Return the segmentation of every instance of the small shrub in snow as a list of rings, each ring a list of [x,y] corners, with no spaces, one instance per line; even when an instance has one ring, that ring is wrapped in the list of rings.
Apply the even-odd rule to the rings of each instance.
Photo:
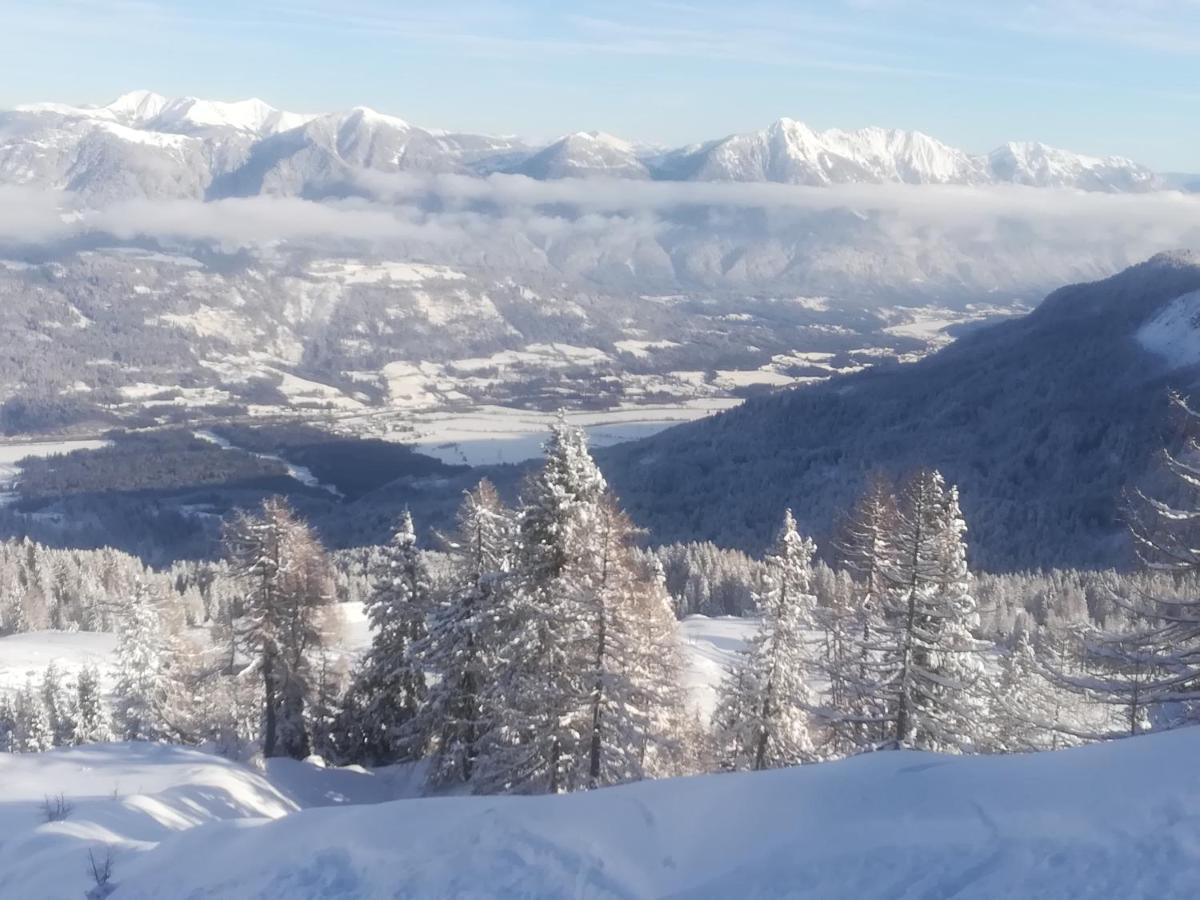
[[[73,804],[66,800],[64,794],[60,793],[54,796],[46,795],[42,805],[42,813],[46,822],[55,822],[67,819],[73,810]]]

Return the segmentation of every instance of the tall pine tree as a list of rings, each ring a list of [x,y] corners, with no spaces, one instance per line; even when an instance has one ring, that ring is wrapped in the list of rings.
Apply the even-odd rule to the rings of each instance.
[[[495,618],[509,584],[512,549],[512,515],[504,507],[493,485],[485,479],[466,495],[458,512],[457,533],[447,543],[453,562],[452,586],[444,600],[430,614],[428,636],[416,646],[417,656],[437,677],[430,687],[426,714],[436,738],[430,777],[435,784],[471,781],[481,741],[494,714],[485,701],[485,687],[497,667]]]
[[[357,730],[363,745],[356,753],[376,765],[421,757],[429,738],[427,718],[420,716],[427,699],[426,673],[415,649],[426,637],[426,620],[432,605],[430,576],[419,549],[412,516],[405,511],[376,569],[372,593],[366,602],[373,642],[364,659],[349,698],[357,717]]]
[[[723,685],[716,715],[718,751],[724,768],[757,770],[797,764],[812,759],[813,747],[809,725],[810,711],[817,705],[810,685],[811,653],[807,632],[812,626],[816,600],[811,591],[811,563],[815,548],[812,541],[799,535],[790,509],[767,560],[767,589],[759,604],[763,624]]]

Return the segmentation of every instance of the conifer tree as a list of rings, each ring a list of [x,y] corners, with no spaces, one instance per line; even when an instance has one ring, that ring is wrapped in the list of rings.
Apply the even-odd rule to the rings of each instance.
[[[437,740],[429,778],[435,783],[470,782],[492,712],[485,704],[485,686],[497,668],[495,619],[510,577],[512,546],[512,516],[504,507],[493,485],[485,479],[466,495],[458,512],[458,531],[447,544],[453,560],[452,586],[444,600],[430,614],[428,636],[416,647],[417,655],[437,677],[430,689],[426,712]]]
[[[762,769],[799,764],[812,758],[813,746],[809,728],[809,715],[816,702],[809,683],[811,660],[805,632],[811,626],[816,601],[811,591],[811,563],[815,548],[812,541],[798,534],[792,512],[788,510],[774,546],[767,558],[767,590],[761,600],[762,625],[723,686],[714,721],[721,730],[716,741],[726,755],[722,767],[733,769]]]
[[[256,513],[239,513],[226,530],[226,550],[233,574],[244,586],[245,615],[239,621],[238,636],[250,654],[260,676],[263,690],[263,752],[266,757],[281,755],[302,759],[311,753],[306,707],[314,691],[313,658],[329,639],[332,585],[329,560],[311,528],[299,519],[283,498],[268,498]]]
[[[100,690],[99,671],[93,666],[85,666],[80,672],[76,680],[76,708],[77,712],[72,740],[74,744],[102,743],[111,740],[111,733]]]
[[[956,488],[947,488],[941,475],[934,471],[920,471],[908,481],[901,496],[894,537],[896,552],[887,576],[889,587],[883,609],[884,622],[877,646],[884,678],[878,682],[879,694],[885,708],[885,737],[891,746],[950,752],[972,749],[987,720],[987,687],[978,644],[970,631],[979,623],[963,537],[966,527],[960,512]]]
[[[8,693],[0,692],[0,753],[7,752],[18,752],[17,741],[17,724],[16,713],[13,702]]]
[[[486,700],[497,713],[485,739],[478,787],[485,791],[540,793],[561,793],[581,786],[581,760],[589,758],[590,744],[586,742],[593,685],[587,675],[592,668],[588,635],[594,621],[586,615],[597,572],[595,538],[606,483],[587,451],[584,434],[561,419],[552,428],[542,469],[527,480],[522,493],[512,587],[497,614],[500,669]]]
[[[426,619],[432,604],[430,575],[418,547],[412,516],[406,509],[376,568],[373,590],[366,603],[372,634],[371,646],[364,659],[353,690],[360,717],[359,727],[364,744],[357,752],[377,765],[421,757],[428,743],[427,720],[417,720],[427,698],[426,673],[413,648],[426,636]]]
[[[70,745],[73,741],[77,716],[72,695],[56,662],[52,659],[44,671],[41,686],[41,698],[50,724],[53,746],[58,747]]]
[[[13,744],[18,752],[42,752],[54,747],[52,727],[40,694],[30,676],[15,696],[13,717],[15,723]]]
[[[159,740],[163,735],[161,712],[166,686],[163,675],[165,642],[156,598],[143,582],[138,582],[122,611],[115,667],[117,678],[113,693],[113,717],[116,736],[121,740]]]
[[[835,757],[876,747],[884,740],[883,723],[886,714],[880,691],[881,659],[879,633],[883,623],[883,611],[889,588],[888,575],[895,563],[896,501],[890,485],[880,476],[875,476],[839,529],[834,546],[839,558],[854,579],[850,594],[820,611],[826,638],[826,652],[819,665],[829,683],[829,697],[821,712],[831,736],[824,755]]]
[[[679,757],[676,736],[682,712],[670,601],[659,577],[638,562],[632,527],[611,495],[587,448],[584,433],[561,420],[552,428],[543,468],[527,480],[521,497],[513,570],[494,614],[496,674],[483,695],[490,722],[482,740],[474,785],[482,791],[561,792],[641,778],[650,770],[669,771]]]

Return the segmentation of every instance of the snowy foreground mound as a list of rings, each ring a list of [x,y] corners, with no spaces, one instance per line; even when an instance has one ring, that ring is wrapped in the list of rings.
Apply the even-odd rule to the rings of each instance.
[[[647,783],[564,797],[400,799],[410,788],[400,775],[384,776],[284,762],[262,773],[181,748],[118,745],[0,758],[0,898],[82,898],[89,885],[85,869],[88,848],[115,841],[114,898],[679,897],[949,898],[1200,897],[1200,728],[1051,754],[955,759],[920,753],[889,753],[792,770]],[[76,805],[65,822],[45,823],[39,809],[43,793],[61,791]]]

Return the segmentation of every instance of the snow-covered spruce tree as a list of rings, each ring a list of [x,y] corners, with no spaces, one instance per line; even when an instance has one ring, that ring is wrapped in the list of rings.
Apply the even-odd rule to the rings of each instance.
[[[485,792],[560,793],[581,787],[590,749],[589,732],[594,647],[588,639],[593,627],[591,598],[596,587],[600,550],[595,541],[606,483],[587,450],[584,434],[560,418],[546,442],[544,467],[526,480],[522,493],[512,585],[497,613],[498,667],[485,701],[496,713],[481,748],[475,787]]]
[[[112,697],[114,733],[118,740],[158,740],[164,735],[160,716],[166,689],[164,674],[165,660],[165,644],[158,600],[143,582],[138,582],[125,604],[120,617],[115,669],[117,678]]]
[[[326,553],[310,527],[299,519],[283,498],[267,498],[256,513],[238,513],[225,530],[226,553],[233,575],[243,583],[245,612],[238,624],[238,635],[261,678],[263,695],[263,754],[268,757],[279,755],[302,759],[311,753],[306,706],[315,688],[311,660],[326,643],[331,625],[331,569]]]
[[[44,671],[41,686],[41,697],[51,728],[53,745],[56,747],[67,746],[72,743],[76,725],[77,712],[71,687],[66,681],[56,662],[52,660]]]
[[[799,764],[812,758],[813,747],[809,726],[810,711],[816,704],[810,685],[811,653],[806,632],[812,625],[816,601],[811,591],[811,563],[815,548],[811,540],[799,535],[790,509],[767,559],[767,589],[759,604],[763,624],[723,685],[714,720],[721,732],[715,739],[726,755],[721,767],[729,769],[761,769]]]
[[[425,638],[427,616],[432,605],[430,576],[419,548],[412,517],[405,511],[375,570],[373,591],[365,604],[373,639],[357,674],[350,699],[357,712],[362,746],[352,754],[377,766],[422,757],[428,742],[427,721],[417,719],[428,697],[424,665],[414,652],[414,646]]]
[[[825,636],[826,651],[819,663],[829,685],[828,696],[820,714],[828,727],[828,741],[821,754],[826,757],[837,757],[876,747],[884,740],[883,723],[885,712],[879,684],[882,671],[878,636],[889,586],[887,575],[895,563],[896,500],[891,485],[881,476],[874,476],[846,519],[840,523],[833,547],[840,561],[853,577],[853,586],[845,603],[835,602],[817,611]]]
[[[17,727],[16,714],[12,699],[8,693],[0,692],[0,752],[12,753],[17,751]]]
[[[429,779],[435,784],[470,782],[480,750],[480,742],[493,715],[485,703],[485,686],[497,668],[495,619],[510,575],[513,531],[512,514],[504,507],[493,485],[485,479],[465,495],[457,516],[457,532],[447,542],[453,565],[452,585],[443,601],[436,605],[429,616],[428,636],[415,647],[416,655],[436,677],[428,691],[428,703],[423,714],[431,724],[435,743]]]
[[[484,704],[490,718],[476,769],[475,789],[483,791],[561,792],[630,780],[671,765],[678,670],[675,655],[663,651],[671,604],[654,572],[641,565],[632,545],[633,531],[588,452],[584,433],[559,419],[547,440],[545,466],[526,481],[522,496],[512,574],[496,610],[496,674],[485,691]]]
[[[937,471],[920,471],[911,477],[901,493],[894,535],[895,556],[886,575],[889,585],[883,606],[883,623],[874,646],[880,657],[882,678],[878,680],[878,696],[884,709],[885,739],[889,746],[948,752],[975,750],[978,736],[987,727],[989,694],[980,646],[971,633],[979,620],[966,561],[965,527],[955,487],[948,488]]]
[[[95,666],[85,666],[78,674],[75,685],[76,691],[76,714],[72,743],[78,745],[111,741],[111,732],[100,689],[99,673]]]
[[[13,745],[17,752],[42,752],[54,747],[52,727],[39,690],[30,676],[15,697],[13,707],[14,728]]]

